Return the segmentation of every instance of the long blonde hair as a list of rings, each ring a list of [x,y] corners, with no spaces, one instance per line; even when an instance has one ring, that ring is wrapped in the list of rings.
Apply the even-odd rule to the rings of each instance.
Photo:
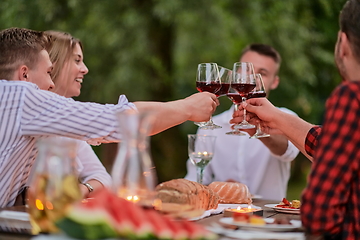
[[[50,41],[46,50],[49,52],[50,59],[53,64],[53,69],[51,75],[51,77],[55,85],[55,93],[56,91],[56,85],[59,80],[59,76],[61,72],[65,67],[73,53],[76,44],[79,44],[80,48],[83,49],[81,41],[79,39],[75,38],[68,33],[64,32],[49,30],[51,31],[45,31],[45,34],[49,37]]]

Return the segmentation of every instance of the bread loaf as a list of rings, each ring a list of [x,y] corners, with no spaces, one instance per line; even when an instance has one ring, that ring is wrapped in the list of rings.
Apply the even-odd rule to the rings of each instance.
[[[195,182],[184,179],[174,179],[169,181],[161,183],[156,187],[157,197],[165,203],[171,203],[188,204],[192,206],[196,209],[205,209],[203,210],[213,209],[217,208],[219,202],[219,198],[218,194],[206,186]]]
[[[251,195],[247,186],[244,184],[237,182],[212,182],[209,186],[210,190],[211,189],[219,195],[220,199],[219,203],[223,203],[230,204],[232,203],[237,204],[247,203],[248,204],[252,203]]]

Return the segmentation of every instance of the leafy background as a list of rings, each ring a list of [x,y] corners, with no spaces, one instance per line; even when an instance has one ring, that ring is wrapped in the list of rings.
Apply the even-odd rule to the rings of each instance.
[[[295,111],[304,119],[312,123],[321,124],[325,101],[335,86],[341,81],[334,64],[333,54],[338,28],[338,15],[346,0],[293,0],[289,1],[269,0],[106,0],[99,1],[85,0],[2,0],[0,6],[0,29],[11,27],[22,27],[40,30],[55,30],[66,31],[83,41],[85,61],[90,71],[84,81],[81,96],[75,100],[105,103],[116,103],[120,94],[126,94],[130,101],[148,100],[167,101],[184,98],[196,92],[194,81],[197,64],[201,62],[215,62],[231,68],[233,62],[238,61],[242,48],[250,43],[259,42],[272,45],[282,54],[283,62],[280,72],[281,84],[270,96],[270,100],[277,106],[283,106]],[[196,132],[196,126],[190,121],[151,137],[152,157],[156,167],[159,181],[182,177],[186,174],[187,146],[186,134]],[[299,198],[309,170],[310,162],[300,154],[292,164],[292,172],[288,194],[289,199]],[[94,149],[106,167],[110,171],[117,149],[117,144],[105,144]],[[220,97],[221,104],[217,110],[217,114],[230,107],[230,100]]]

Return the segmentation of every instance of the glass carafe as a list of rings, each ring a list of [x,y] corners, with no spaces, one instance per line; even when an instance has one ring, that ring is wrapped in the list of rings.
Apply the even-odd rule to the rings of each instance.
[[[27,198],[28,210],[33,231],[33,235],[41,232],[48,233],[58,232],[58,228],[55,226],[55,222],[64,216],[69,207],[75,202],[81,199],[81,193],[79,188],[78,179],[75,173],[76,141],[59,137],[44,138],[38,141],[38,155],[32,171],[29,183],[29,187]]]
[[[119,197],[123,198],[143,206],[153,207],[155,201],[154,190],[157,181],[156,172],[151,157],[149,147],[149,139],[148,134],[153,124],[154,117],[150,112],[140,113],[134,110],[128,110],[118,113],[117,115],[120,131],[122,135],[122,139],[118,147],[118,152],[112,170],[113,189]]]

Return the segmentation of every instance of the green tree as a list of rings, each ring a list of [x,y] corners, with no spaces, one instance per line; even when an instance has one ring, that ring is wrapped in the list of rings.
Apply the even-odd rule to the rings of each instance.
[[[119,94],[126,94],[130,101],[145,100],[168,101],[186,97],[196,92],[195,85],[196,65],[201,62],[217,62],[221,65],[231,68],[233,62],[238,61],[241,49],[251,42],[260,42],[273,45],[281,53],[283,60],[280,76],[282,80],[280,87],[271,94],[270,99],[276,106],[283,106],[293,110],[309,122],[320,124],[323,112],[325,99],[340,80],[333,62],[333,51],[338,29],[338,14],[346,0],[295,0],[289,1],[267,0],[122,0],[86,1],[82,0],[3,0],[0,6],[0,29],[16,26],[40,30],[52,29],[69,32],[83,41],[85,60],[90,70],[89,74],[85,77],[81,96],[76,100],[106,103],[116,103]],[[195,133],[196,127],[192,122],[188,122],[151,137],[152,154],[161,181],[185,176],[187,155],[187,142],[186,133]],[[116,151],[116,144],[105,144],[95,149],[109,169]],[[301,154],[294,163],[293,180],[299,180],[309,163]],[[216,112],[220,112],[230,107],[230,100],[220,98],[221,104]]]

